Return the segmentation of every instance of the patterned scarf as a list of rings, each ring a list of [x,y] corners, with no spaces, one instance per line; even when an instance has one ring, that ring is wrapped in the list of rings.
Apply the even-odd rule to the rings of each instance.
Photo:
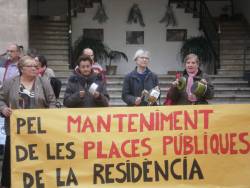
[[[196,96],[193,94],[192,95],[191,88],[193,84],[193,80],[194,76],[198,73],[198,69],[195,73],[188,73],[188,79],[187,83],[186,92],[188,96],[188,100],[192,102],[196,102],[197,100]]]

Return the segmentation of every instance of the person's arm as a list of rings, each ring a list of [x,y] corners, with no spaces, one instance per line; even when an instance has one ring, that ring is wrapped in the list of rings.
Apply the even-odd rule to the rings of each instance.
[[[97,103],[98,106],[102,106],[105,107],[109,106],[109,96],[106,89],[105,84],[98,83],[100,84],[100,88],[102,88],[94,94],[94,98],[96,103]]]
[[[79,91],[74,85],[78,83],[72,83],[69,79],[67,86],[66,85],[66,90],[64,95],[64,99],[63,102],[64,106],[71,108],[74,107],[79,106],[79,103],[81,103],[84,97],[85,93],[85,91]]]
[[[8,104],[8,94],[11,84],[9,82],[11,81],[5,81],[3,85],[0,89],[0,112],[3,116],[8,117],[10,116],[12,112],[11,108],[9,108],[7,104]]]
[[[54,73],[53,69],[49,68],[46,68],[47,73],[49,78],[54,77],[55,77],[55,73]]]
[[[207,74],[204,74],[203,79],[205,79],[207,85],[207,89],[203,97],[206,99],[212,99],[214,96],[214,87],[211,81],[211,80]]]
[[[43,81],[41,82],[43,89],[44,87],[44,92],[46,103],[47,101],[48,108],[55,108],[56,106],[56,100],[54,92],[50,83],[49,81],[50,80],[44,79],[40,77],[40,79]]]
[[[130,94],[131,93],[130,89],[131,90],[129,82],[130,77],[128,76],[130,75],[127,75],[124,80],[123,84],[122,93],[122,99],[126,104],[130,106],[134,106],[135,104],[135,100],[136,102],[137,97]]]

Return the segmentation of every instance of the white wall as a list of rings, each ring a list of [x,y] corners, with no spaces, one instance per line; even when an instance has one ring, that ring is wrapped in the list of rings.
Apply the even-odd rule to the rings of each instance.
[[[124,74],[132,70],[135,65],[132,59],[135,52],[138,48],[143,48],[150,51],[152,59],[151,58],[150,68],[157,73],[165,74],[168,71],[180,69],[179,52],[182,42],[166,42],[166,28],[164,24],[160,24],[159,21],[164,15],[166,10],[166,0],[156,0],[152,1],[146,0],[103,0],[103,3],[106,8],[106,12],[109,18],[107,22],[103,24],[99,24],[97,21],[93,21],[92,19],[96,12],[97,6],[93,8],[87,9],[85,13],[78,14],[77,18],[73,18],[72,23],[73,29],[73,41],[77,39],[77,37],[81,36],[83,28],[104,28],[104,42],[112,49],[125,52],[129,58],[129,63],[121,62],[118,67],[118,74]],[[188,32],[188,37],[200,35],[198,28],[198,19],[193,18],[191,14],[184,13],[184,9],[174,9],[175,14],[178,22],[178,27],[174,28],[187,28]],[[143,15],[144,21],[146,25],[144,29],[138,24],[134,24],[130,25],[126,23],[129,11],[133,3],[138,3]],[[126,45],[126,31],[144,31],[144,45]],[[169,29],[173,27],[168,27]]]
[[[1,38],[0,43],[0,54],[6,51],[7,46],[11,43],[15,43],[21,45],[23,45],[26,49],[28,45],[28,29],[27,0],[0,0],[0,7],[1,17],[0,15],[1,21],[0,34]]]
[[[248,0],[234,0],[235,12],[236,13],[242,13],[248,21],[249,24],[250,22],[250,1]]]

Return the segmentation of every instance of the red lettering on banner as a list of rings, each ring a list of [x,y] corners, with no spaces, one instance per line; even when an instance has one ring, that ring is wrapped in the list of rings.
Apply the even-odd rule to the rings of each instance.
[[[118,120],[118,130],[119,132],[123,132],[123,119],[129,115],[125,114],[116,114],[112,116],[114,117],[112,118],[117,118]]]
[[[98,115],[97,118],[97,132],[102,132],[102,127],[105,131],[106,132],[110,132],[111,124],[111,115],[107,115],[106,122],[102,116]]]
[[[140,128],[140,132],[143,132],[144,130],[145,129],[149,131],[155,130],[154,129],[155,124],[154,119],[154,113],[150,113],[149,118],[149,120],[147,121],[145,116],[144,114],[140,114],[140,126],[141,124]]]
[[[167,145],[171,144],[173,141],[173,137],[171,136],[164,136],[163,139],[163,143],[162,141],[163,145],[163,154],[166,155],[167,155]]]
[[[83,143],[84,157],[84,159],[88,159],[89,153],[89,151],[95,148],[95,143],[92,141],[87,141]]]
[[[204,120],[203,118],[204,125],[204,129],[208,129],[209,123],[209,116],[212,112],[213,114],[213,110],[199,110],[199,113],[203,113],[204,115]]]
[[[81,132],[82,131],[83,132],[87,132],[87,129],[89,129],[91,133],[92,131],[92,133],[95,132],[93,122],[92,124],[90,117],[89,119],[88,115],[83,123]]]
[[[250,142],[246,140],[248,139],[244,138],[250,135],[249,134],[248,132],[243,132],[245,133],[241,133],[239,136],[239,138],[240,142],[246,145],[246,148],[245,149],[241,149],[238,151],[242,154],[248,154],[250,151]]]
[[[98,141],[97,144],[97,158],[101,158],[99,159],[103,158],[107,158],[108,155],[104,153],[103,152],[103,145],[102,141]]]
[[[140,115],[136,114],[128,114],[128,132],[137,132],[137,129],[135,128],[133,128],[134,122],[133,118],[136,118]]]
[[[108,144],[103,145],[103,141],[92,142],[94,141],[86,141],[83,143],[84,159],[88,159],[90,155],[90,151],[92,154],[96,154],[96,157],[100,159],[113,158],[119,158],[123,157],[130,158],[134,157],[147,156],[151,154],[152,152],[152,148],[150,144],[149,145],[150,138],[145,138],[141,140],[140,139],[126,140],[121,143],[117,143],[113,140],[110,145]]]
[[[147,149],[147,151],[142,153],[142,156],[147,156],[151,154],[152,152],[152,147],[146,142],[150,141],[150,138],[144,138],[141,142],[142,147],[146,149]]]
[[[188,155],[193,153],[193,137],[189,136],[183,136],[183,149],[184,149],[183,153],[184,155]]]
[[[182,130],[182,128],[180,125],[178,128],[179,118],[178,116],[182,115],[182,111],[176,111],[174,112],[173,113],[173,120],[174,130]]]
[[[188,128],[190,125],[191,129],[197,129],[198,122],[198,118],[196,117],[198,117],[197,110],[194,110],[194,117],[191,118],[191,115],[187,112],[189,111],[184,111],[184,124],[185,130],[186,130],[190,129]]]
[[[67,132],[70,133],[71,131],[71,127],[72,125],[70,124],[77,124],[77,128],[78,132],[80,132],[81,122],[81,116],[77,116],[77,118],[73,118],[72,116],[68,116],[68,120],[67,121],[68,123],[67,128]]]
[[[235,138],[236,140],[237,134],[235,133],[231,133],[230,136],[230,153],[233,154],[237,154],[238,152],[239,151],[235,150],[236,143]]]

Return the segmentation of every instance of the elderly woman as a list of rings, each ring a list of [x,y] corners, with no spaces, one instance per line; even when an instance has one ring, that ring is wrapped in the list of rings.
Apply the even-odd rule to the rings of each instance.
[[[5,187],[10,187],[11,178],[10,169],[10,149],[9,122],[9,118],[12,112],[12,109],[25,109],[42,108],[46,108],[55,107],[55,97],[52,89],[48,80],[39,77],[37,73],[38,65],[36,61],[32,58],[28,56],[23,56],[19,62],[18,67],[20,72],[20,76],[17,76],[4,82],[3,86],[0,90],[0,111],[3,116],[6,117],[6,135],[7,133],[6,142],[5,153],[2,170],[2,179],[1,184]]]
[[[105,85],[102,81],[101,77],[95,73],[93,72],[92,65],[93,61],[90,56],[82,56],[78,59],[77,64],[78,68],[75,70],[75,74],[73,75],[69,78],[64,97],[64,101],[63,102],[64,106],[72,108],[83,107],[104,107],[108,106],[108,101],[109,97],[107,93]]]
[[[123,84],[122,93],[122,98],[125,103],[129,106],[147,106],[150,104],[149,103],[144,95],[144,91],[151,92],[149,91],[155,88],[158,88],[158,79],[157,75],[152,72],[148,67],[150,59],[149,54],[149,52],[141,49],[140,49],[138,50],[137,50],[133,58],[136,64],[136,66],[134,70],[125,76]],[[157,105],[156,101],[151,105]]]
[[[207,99],[212,99],[214,95],[214,88],[212,84],[208,75],[200,70],[199,67],[200,63],[199,59],[197,55],[192,53],[188,55],[187,55],[184,60],[185,65],[185,69],[183,72],[182,77],[178,77],[172,84],[167,94],[167,97],[164,103],[165,105],[172,104],[178,104],[182,105],[189,104],[208,104]]]

